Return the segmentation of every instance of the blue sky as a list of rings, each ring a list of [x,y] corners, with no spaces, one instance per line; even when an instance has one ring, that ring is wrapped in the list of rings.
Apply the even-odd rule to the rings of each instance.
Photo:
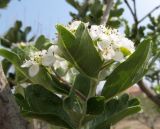
[[[70,18],[69,13],[71,11],[75,12],[76,10],[73,8],[63,0],[21,0],[21,2],[18,2],[18,0],[12,0],[12,1],[9,5],[5,10],[0,10],[1,17],[0,18],[0,34],[2,35],[9,27],[13,25],[14,21],[18,20],[22,21],[24,26],[32,26],[32,34],[38,35],[43,34],[50,38],[54,37],[55,29],[55,27],[54,27],[57,23],[61,23],[66,24],[71,20],[71,16]],[[154,7],[160,4],[160,0],[137,0],[137,10],[139,15],[137,16],[140,18],[148,12]],[[123,16],[130,20],[128,21],[132,23],[132,19],[131,15],[127,9]],[[156,15],[160,14],[160,9],[153,14]],[[142,24],[146,24],[147,21],[146,21]]]

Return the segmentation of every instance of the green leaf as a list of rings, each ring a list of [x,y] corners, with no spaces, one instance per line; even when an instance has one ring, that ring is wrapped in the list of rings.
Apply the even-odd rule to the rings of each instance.
[[[107,26],[114,28],[119,28],[121,24],[122,23],[118,20],[110,20],[109,22],[108,20]]]
[[[1,61],[4,73],[7,74],[8,71],[11,66],[11,63],[6,59],[4,59]]]
[[[87,97],[90,89],[91,80],[88,78],[87,78],[81,74],[77,75],[77,76],[74,83],[74,88],[81,92],[81,93]]]
[[[102,113],[104,110],[105,97],[101,96],[97,96],[90,98],[87,102],[87,114],[97,115],[98,114]]]
[[[125,9],[121,8],[119,9],[111,10],[110,13],[110,17],[119,17],[123,14],[124,10]]]
[[[8,3],[9,5],[10,0],[0,0],[0,8],[4,8],[7,7]]]
[[[22,107],[21,107],[23,115],[27,117],[36,118],[43,120],[55,125],[65,127],[71,129],[75,129],[73,123],[72,123],[70,118],[67,114],[63,109],[62,103],[62,99],[56,95],[42,87],[43,86],[37,85],[31,85],[27,87],[25,91],[25,99],[19,99],[20,102]],[[23,106],[24,101],[26,104],[27,102],[29,107],[27,107],[23,108],[24,104]],[[23,100],[23,103],[20,101]]]
[[[94,45],[90,36],[89,36],[87,28],[83,31],[83,33],[80,32],[81,37],[80,41],[76,40],[78,38],[79,40],[79,36],[77,37],[76,37],[64,27],[60,25],[58,25],[57,28],[59,35],[59,45],[63,53],[67,60],[68,60],[73,64],[74,64],[77,69],[83,74],[91,78],[96,78],[98,75],[99,70],[103,62],[102,61],[99,54],[94,46]],[[79,29],[81,29],[80,26]],[[79,31],[78,29],[77,31]]]
[[[74,0],[65,0],[76,9],[80,9],[80,6],[78,2]]]
[[[50,44],[51,45],[50,41],[46,38],[44,37],[46,36],[43,35],[39,36],[35,43],[35,47],[40,50],[49,48]]]
[[[83,108],[82,110],[82,105],[78,99],[78,98],[75,94],[75,93],[71,91],[73,93],[70,93],[70,95],[66,97],[63,101],[63,105],[64,109],[68,114],[71,118],[72,122],[73,120],[76,126],[77,128],[79,124],[79,122],[81,119],[83,115],[82,112]]]
[[[140,102],[136,99],[134,99],[128,100],[128,94],[127,96],[126,94],[122,96],[118,99],[112,99],[105,104],[105,110],[102,114],[98,116],[93,120],[89,123],[90,127],[90,129],[104,129],[109,128],[105,126],[113,125],[124,118],[125,117],[129,115],[133,114],[141,110],[139,103]]]
[[[124,62],[119,65],[111,74],[107,79],[107,80],[102,90],[102,95],[106,97],[106,99],[111,99],[109,98],[113,97],[124,90],[128,88],[140,80],[145,74],[147,72],[149,63],[148,63],[151,56],[151,41],[148,39],[146,39],[140,44],[135,52]]]

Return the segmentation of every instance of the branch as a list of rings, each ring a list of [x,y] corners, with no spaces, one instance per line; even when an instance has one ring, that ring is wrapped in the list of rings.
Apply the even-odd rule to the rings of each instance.
[[[137,12],[136,5],[136,0],[133,0],[134,10],[134,17],[136,18],[134,18],[138,24]]]
[[[159,5],[154,8],[147,14],[141,19],[137,22],[140,23],[144,20],[155,11],[160,8],[160,5]]]
[[[137,21],[137,20],[136,16],[131,7],[127,0],[124,0],[124,1],[131,13],[135,21]]]
[[[138,84],[141,90],[146,94],[149,99],[153,101],[156,105],[160,107],[160,99],[148,88],[147,87],[142,80],[138,82]]]
[[[106,8],[102,17],[101,23],[102,25],[106,25],[107,22],[109,17],[109,14],[114,2],[112,1],[114,0],[105,0],[105,4],[106,2],[107,4]]]
[[[65,84],[65,86],[69,89],[73,88],[71,89],[75,91],[74,92],[83,100],[86,101],[87,100],[86,96],[85,96],[80,92],[76,89],[71,87],[74,87],[66,81],[60,77],[54,69],[52,69],[54,72],[56,77],[60,82],[61,83]],[[53,73],[52,76],[54,76]]]

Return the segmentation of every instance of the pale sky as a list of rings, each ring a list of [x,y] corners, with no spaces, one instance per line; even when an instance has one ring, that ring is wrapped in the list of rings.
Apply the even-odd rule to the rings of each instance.
[[[54,26],[58,23],[67,24],[71,19],[70,15],[69,17],[69,12],[71,11],[75,12],[75,9],[73,8],[63,0],[21,0],[19,3],[18,0],[12,0],[12,1],[9,5],[5,10],[0,10],[1,17],[0,18],[0,34],[2,35],[9,27],[13,25],[13,24],[16,20],[20,20],[22,21],[24,26],[32,26],[32,34],[38,35],[43,34],[47,36],[49,38],[54,38],[55,28]],[[144,15],[148,13],[151,9],[160,4],[160,0],[137,0],[137,10],[139,15],[137,16],[140,18]],[[128,21],[132,23],[132,19],[131,15],[127,9],[123,16],[130,20]],[[160,14],[160,9],[153,14],[156,15]],[[143,23],[146,24],[147,20]]]

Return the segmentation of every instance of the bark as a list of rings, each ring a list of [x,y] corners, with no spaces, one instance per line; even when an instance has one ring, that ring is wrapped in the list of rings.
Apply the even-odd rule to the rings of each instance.
[[[1,63],[0,65],[0,129],[30,129],[30,126],[29,122],[26,121],[20,114],[19,108],[18,107],[11,92],[10,88],[7,81],[2,68]]]
[[[105,26],[108,20],[110,11],[113,5],[114,1],[112,0],[105,0],[105,2],[107,5],[105,10],[104,11],[101,22],[102,23],[100,24]]]
[[[158,106],[160,107],[160,98],[156,96],[157,95],[153,93],[155,92],[153,92],[146,86],[145,85],[143,81],[142,80],[138,82],[138,84],[141,90],[146,94],[148,98],[152,101]]]

